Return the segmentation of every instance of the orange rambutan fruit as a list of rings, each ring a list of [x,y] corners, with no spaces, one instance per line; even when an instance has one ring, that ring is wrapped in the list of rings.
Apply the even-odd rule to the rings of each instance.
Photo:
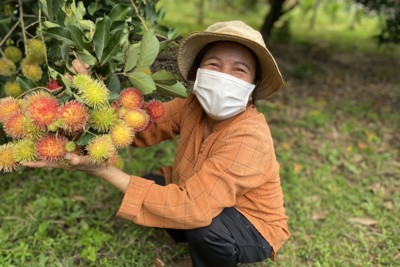
[[[39,93],[34,93],[30,95],[26,98],[26,106],[28,116],[41,128],[46,128],[57,119],[58,115],[59,105],[58,100],[53,96],[48,93],[44,92],[37,92]]]
[[[7,97],[0,99],[0,122],[3,123],[7,118],[10,115],[14,112],[20,110],[20,105],[17,99],[14,98],[9,96],[10,97]]]
[[[45,136],[41,138],[36,142],[35,149],[37,157],[42,160],[49,161],[56,161],[62,159],[66,153],[66,145],[68,141],[64,136],[51,134]]]
[[[139,132],[145,129],[148,125],[150,121],[150,117],[149,114],[142,109],[138,109],[134,110],[131,110],[126,113],[123,118],[126,123],[136,131],[134,132]]]
[[[117,148],[121,148],[126,147],[131,144],[134,140],[135,132],[134,134],[134,129],[128,126],[123,120],[119,120],[111,129],[110,131],[110,135],[114,144]]]
[[[100,136],[97,136],[86,146],[86,150],[90,160],[94,163],[99,164],[104,162],[111,157],[116,153],[116,149],[113,143],[112,144],[112,139],[110,135],[98,135]]]
[[[25,122],[26,118],[21,110],[19,110],[14,112],[6,118],[6,119],[3,126],[5,133],[10,137],[14,139],[20,139],[26,136]]]
[[[150,116],[151,121],[154,122],[160,119],[164,116],[166,111],[164,103],[158,100],[151,100],[145,104],[145,108]]]
[[[11,172],[16,169],[18,163],[15,158],[14,155],[13,151],[12,144],[8,143],[6,144],[0,145],[0,171],[7,172]]]
[[[120,105],[128,109],[129,110],[134,110],[138,108],[142,108],[144,104],[144,98],[142,93],[138,89],[131,87],[129,88],[125,88],[125,89],[121,91],[118,101]]]
[[[61,125],[63,129],[70,133],[79,131],[84,130],[89,118],[88,108],[82,103],[75,100],[72,100],[65,103],[60,109],[59,114],[59,118]]]

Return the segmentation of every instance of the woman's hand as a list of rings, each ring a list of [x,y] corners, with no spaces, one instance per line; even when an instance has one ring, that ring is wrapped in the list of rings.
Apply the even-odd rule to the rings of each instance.
[[[24,166],[34,168],[60,168],[68,170],[75,170],[80,171],[102,178],[123,192],[125,192],[129,184],[130,179],[130,175],[108,163],[100,164],[96,164],[90,161],[87,156],[82,156],[71,153],[66,154],[64,158],[67,164],[62,164],[55,162],[42,161],[30,162],[22,164]]]

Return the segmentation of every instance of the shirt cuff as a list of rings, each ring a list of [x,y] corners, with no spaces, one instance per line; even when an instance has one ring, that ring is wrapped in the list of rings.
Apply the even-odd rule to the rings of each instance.
[[[124,196],[121,204],[117,213],[117,216],[128,220],[134,221],[138,214],[143,204],[144,199],[151,185],[155,182],[150,180],[135,176],[131,176],[129,184]]]

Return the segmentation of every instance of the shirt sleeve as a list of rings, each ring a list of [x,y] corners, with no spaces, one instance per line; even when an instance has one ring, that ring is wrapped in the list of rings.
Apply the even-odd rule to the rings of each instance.
[[[160,186],[139,177],[133,175],[119,210],[118,215],[141,225],[177,229],[190,229],[205,226],[226,207],[234,206],[238,197],[259,186],[275,175],[273,169],[277,167],[272,144],[272,140],[268,134],[260,133],[262,127],[250,127],[246,126],[230,129],[221,133],[219,137],[215,140],[211,150],[201,152],[200,158],[204,156],[204,160],[200,160],[201,166],[196,167],[197,171],[181,185],[171,184],[164,186]],[[265,168],[271,168],[266,175]]]

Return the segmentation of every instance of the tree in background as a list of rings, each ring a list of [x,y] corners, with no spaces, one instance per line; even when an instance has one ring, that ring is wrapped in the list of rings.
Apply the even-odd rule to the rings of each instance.
[[[360,3],[366,7],[370,11],[375,12],[384,16],[385,18],[382,25],[380,35],[379,33],[376,37],[379,43],[383,44],[384,43],[389,43],[400,44],[400,0],[356,0],[356,2]]]

